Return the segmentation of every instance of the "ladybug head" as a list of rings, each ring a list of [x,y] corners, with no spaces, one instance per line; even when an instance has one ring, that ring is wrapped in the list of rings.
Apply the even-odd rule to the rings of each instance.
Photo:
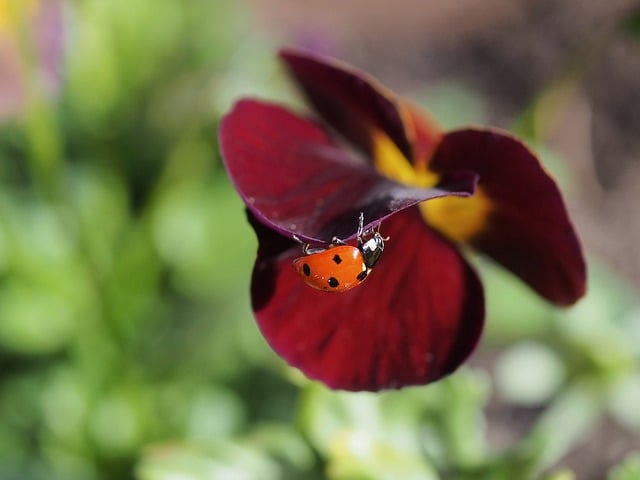
[[[371,238],[364,243],[360,238],[358,242],[359,246],[358,247],[362,254],[366,268],[372,268],[378,260],[384,249],[384,243],[385,239],[381,236],[379,232],[375,232]]]

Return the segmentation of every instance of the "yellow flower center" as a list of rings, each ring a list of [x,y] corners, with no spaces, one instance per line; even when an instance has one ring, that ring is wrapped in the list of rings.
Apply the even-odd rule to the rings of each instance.
[[[462,243],[466,243],[485,228],[493,206],[480,186],[478,187],[473,197],[459,197],[453,196],[438,198],[423,202],[419,206],[422,215],[426,222],[449,238]]]
[[[433,199],[423,202],[419,206],[423,219],[431,226],[453,241],[466,243],[486,227],[493,205],[480,185],[472,197],[463,197],[451,196]],[[378,171],[389,178],[404,184],[424,188],[435,187],[440,179],[439,175],[429,170],[420,164],[414,168],[393,142],[383,131],[377,130],[373,133],[374,155],[374,163]]]
[[[437,174],[429,171],[425,168],[414,168],[401,152],[393,141],[383,131],[377,130],[373,133],[374,155],[374,163],[377,170],[383,175],[400,183],[413,186],[426,188],[433,187],[438,183],[439,178]]]

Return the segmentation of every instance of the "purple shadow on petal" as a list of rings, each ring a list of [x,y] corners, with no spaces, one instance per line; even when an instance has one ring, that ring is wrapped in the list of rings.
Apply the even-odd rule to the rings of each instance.
[[[368,163],[336,142],[322,126],[313,121],[293,114],[279,106],[254,100],[247,99],[239,101],[222,121],[219,131],[220,150],[229,176],[241,196],[258,221],[289,238],[316,244],[328,244],[334,236],[346,240],[353,239],[357,233],[359,213],[364,213],[365,228],[375,227],[395,213],[425,200],[449,195],[468,196],[473,193],[477,179],[475,174],[462,170],[450,174],[435,188],[416,188],[403,185],[382,176]]]

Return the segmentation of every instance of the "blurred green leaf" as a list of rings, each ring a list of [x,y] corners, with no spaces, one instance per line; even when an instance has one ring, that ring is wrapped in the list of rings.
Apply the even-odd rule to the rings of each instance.
[[[11,282],[0,287],[0,344],[9,349],[18,352],[32,354],[43,354],[56,352],[66,345],[74,335],[77,318],[73,310],[64,299],[46,290],[35,288],[23,282]]]
[[[91,439],[95,444],[98,451],[105,456],[112,457],[130,456],[135,453],[135,449],[141,444],[144,432],[145,411],[149,410],[143,394],[138,388],[122,388],[101,395],[94,403],[88,415],[88,432]]]
[[[487,314],[487,325],[485,337],[489,342],[504,343],[510,341],[529,338],[544,335],[552,329],[554,324],[553,308],[543,301],[511,274],[502,268],[482,258],[478,258],[476,263],[480,266],[485,286],[485,290]]]
[[[544,476],[544,480],[577,480],[575,475],[572,471],[565,469],[561,469],[563,470],[553,472],[549,474]]]
[[[178,478],[182,480],[213,480],[222,479],[253,480],[276,480],[281,478],[278,465],[273,461],[258,451],[244,445],[222,441],[216,441],[208,445],[182,444],[172,444],[158,445],[148,448],[136,469],[136,477],[140,480],[172,480]]]
[[[607,480],[637,480],[640,476],[640,453],[637,452],[630,454],[618,465],[611,469],[611,470],[607,476]]]
[[[496,386],[501,396],[511,403],[518,405],[530,406],[541,405],[549,401],[560,388],[564,380],[565,373],[563,364],[559,356],[549,347],[539,342],[525,341],[509,346],[500,356],[496,365]]]
[[[51,435],[59,443],[71,449],[79,451],[86,449],[85,427],[92,398],[92,394],[77,372],[67,368],[59,368],[48,378],[39,399],[44,423]]]
[[[483,431],[482,407],[486,404],[489,390],[487,380],[483,375],[463,369],[454,375],[426,388],[417,388],[378,394],[333,392],[319,385],[311,384],[306,389],[301,408],[301,426],[314,446],[329,459],[329,469],[336,462],[337,472],[348,472],[372,478],[376,470],[382,471],[383,467],[375,463],[375,459],[383,455],[391,465],[402,457],[406,463],[417,469],[420,464],[424,470],[415,470],[426,476],[426,471],[432,471],[431,475],[435,475],[431,461],[444,468],[450,468],[454,465],[473,465],[483,460],[487,454]],[[377,465],[374,470],[366,471],[362,463],[368,454],[367,462]]]
[[[310,384],[306,389],[301,408],[301,425],[313,444],[327,459],[327,475],[331,478],[392,478],[394,470],[400,470],[402,478],[435,478],[435,472],[419,449],[419,405],[412,405],[419,397],[410,390],[403,392],[391,392],[383,394],[334,392],[318,384]]]
[[[247,438],[248,443],[256,447],[261,451],[269,453],[274,458],[281,459],[301,471],[307,471],[311,469],[315,462],[313,451],[303,438],[299,431],[289,424],[267,423],[262,423],[254,427],[249,434]]]
[[[248,290],[248,279],[257,246],[254,235],[246,220],[243,206],[228,182],[219,180],[211,183],[186,183],[164,191],[157,203],[153,218],[153,238],[161,257],[176,273],[176,286],[186,294],[198,299],[215,297],[225,298],[242,288]]]
[[[514,459],[521,457],[520,462],[534,473],[550,467],[570,450],[586,439],[600,417],[604,406],[603,393],[593,384],[584,383],[573,385],[556,398],[537,420],[534,426],[518,447]]]
[[[189,406],[186,434],[187,438],[198,440],[227,437],[238,431],[243,424],[246,416],[241,399],[232,391],[219,386],[204,388],[192,397]]]
[[[327,467],[327,477],[331,479],[352,479],[389,480],[400,478],[411,480],[434,480],[440,478],[434,469],[424,457],[399,449],[390,443],[379,441],[373,441],[362,433],[345,431],[336,438],[332,446]]]
[[[624,323],[633,321],[628,314],[635,302],[635,294],[624,284],[603,268],[594,263],[591,268],[590,283],[588,293],[576,306],[564,313],[557,325],[565,347],[577,364],[572,367],[579,368],[582,374],[597,376],[604,381],[614,380],[619,375],[635,370],[639,353],[638,346],[633,340],[631,329]]]
[[[485,420],[483,409],[488,402],[491,389],[488,376],[480,371],[462,368],[454,374],[424,389],[424,400],[426,408],[424,414],[425,422],[422,426],[422,436],[423,446],[437,465],[445,469],[469,468],[485,461],[488,455],[485,433]]]
[[[86,278],[83,266],[75,254],[73,237],[65,229],[65,215],[51,206],[38,204],[31,199],[4,195],[0,191],[0,228],[6,250],[5,280],[0,285],[0,344],[11,350],[27,354],[42,354],[56,352],[66,345],[74,336],[83,311],[91,301],[91,291],[86,284]]]
[[[609,407],[612,414],[621,425],[640,433],[640,373],[634,371],[634,373],[623,377],[611,388],[610,395],[610,402]]]

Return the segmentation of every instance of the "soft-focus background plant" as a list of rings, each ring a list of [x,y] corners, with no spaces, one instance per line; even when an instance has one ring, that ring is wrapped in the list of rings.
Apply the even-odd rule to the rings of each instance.
[[[637,181],[640,177],[640,11],[629,2],[527,1],[346,2],[341,6],[291,0],[238,1],[206,0],[0,0],[0,479],[138,479],[142,480],[267,479],[524,479],[528,478],[629,480],[640,478],[640,267]],[[488,329],[469,366],[435,385],[376,395],[332,392],[289,369],[267,347],[251,317],[247,287],[257,243],[221,166],[216,143],[216,123],[235,98],[251,94],[296,104],[296,97],[276,63],[274,52],[282,44],[303,46],[343,57],[379,76],[385,83],[421,102],[449,127],[476,122],[491,123],[525,135],[560,180],[590,256],[589,295],[567,312],[548,307],[511,277],[476,258],[488,292]]]

